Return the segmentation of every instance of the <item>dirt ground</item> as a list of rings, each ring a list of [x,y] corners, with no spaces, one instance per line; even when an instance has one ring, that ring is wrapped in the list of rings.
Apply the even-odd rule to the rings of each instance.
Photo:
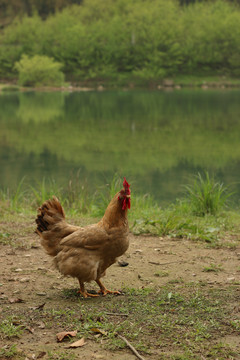
[[[240,284],[240,246],[233,248],[207,248],[206,244],[183,240],[145,236],[135,236],[131,234],[129,251],[120,259],[129,263],[127,267],[122,267],[117,263],[110,267],[104,280],[104,284],[109,288],[114,290],[121,289],[126,286],[135,288],[150,287],[156,287],[160,288],[170,281],[199,282],[204,281],[210,288],[217,285],[220,287],[231,283]],[[44,303],[46,308],[51,301],[51,307],[55,302],[58,306],[66,306],[66,300],[62,300],[61,293],[64,288],[76,288],[78,284],[77,280],[70,278],[63,278],[51,265],[51,258],[45,254],[39,243],[38,235],[25,234],[22,230],[17,241],[23,245],[16,247],[0,243],[0,319],[5,308],[12,309],[12,314],[24,308],[33,309]],[[46,327],[39,321],[34,328],[26,330],[23,336],[17,340],[17,347],[24,352],[25,360],[41,358],[46,359],[46,349],[52,349],[56,350],[67,347],[64,343],[56,343],[56,331]],[[75,350],[79,359],[111,359],[128,360],[137,358],[127,347],[123,350],[111,352],[103,348],[100,343],[87,340],[87,344],[81,348]],[[234,345],[235,349],[240,351],[240,337],[225,339]],[[10,340],[0,339],[0,349],[9,344]],[[90,289],[97,289],[92,282],[86,287]],[[156,357],[146,354],[145,359],[155,359]],[[210,268],[222,271],[206,271]],[[14,301],[20,299],[20,303]]]

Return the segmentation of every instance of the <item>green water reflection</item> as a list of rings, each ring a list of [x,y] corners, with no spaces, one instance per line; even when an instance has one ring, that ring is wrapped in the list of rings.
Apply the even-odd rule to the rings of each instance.
[[[0,186],[14,188],[25,175],[25,182],[33,185],[44,178],[53,178],[61,186],[65,186],[72,177],[80,170],[80,177],[87,179],[91,189],[110,181],[115,172],[125,176],[134,183],[134,189],[142,193],[151,193],[161,204],[172,201],[181,194],[182,186],[190,175],[206,169],[227,185],[234,183],[234,190],[240,194],[240,115],[239,90],[229,91],[221,91],[185,90],[169,92],[138,91],[80,92],[69,93],[53,92],[32,92],[0,94]]]

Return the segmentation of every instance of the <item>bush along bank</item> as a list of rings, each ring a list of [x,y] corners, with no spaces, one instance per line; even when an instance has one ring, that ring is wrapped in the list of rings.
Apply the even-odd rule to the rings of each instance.
[[[37,74],[31,68],[36,68],[40,73],[51,74],[51,69],[62,72],[67,78],[76,81],[95,81],[104,80],[113,83],[125,83],[131,81],[141,84],[147,81],[165,86],[172,86],[170,82],[162,82],[162,79],[176,78],[175,85],[190,83],[198,85],[198,78],[204,77],[206,82],[200,81],[201,86],[207,86],[205,82],[214,86],[218,83],[218,77],[236,78],[240,78],[240,63],[239,59],[240,47],[240,8],[236,5],[220,0],[210,2],[196,3],[182,8],[177,1],[151,0],[146,5],[143,1],[107,0],[101,3],[97,0],[90,0],[80,5],[71,6],[43,20],[36,15],[16,20],[2,31],[0,35],[0,78],[9,79],[19,77],[20,85],[42,85]],[[24,64],[27,60],[30,67],[29,73],[32,78],[24,81]],[[52,80],[53,86],[56,79],[58,84],[63,82],[63,76],[58,73]],[[35,55],[47,57],[50,59],[39,58],[37,67]],[[227,87],[229,82],[221,78],[221,84]],[[234,79],[231,84],[237,84]],[[193,78],[192,74],[198,76]]]

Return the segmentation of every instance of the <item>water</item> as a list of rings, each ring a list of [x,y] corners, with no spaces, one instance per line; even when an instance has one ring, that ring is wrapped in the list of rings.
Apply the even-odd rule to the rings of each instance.
[[[70,180],[84,180],[92,192],[96,187],[109,183],[115,173],[125,176],[132,185],[132,190],[141,194],[150,193],[159,203],[164,205],[173,201],[182,194],[183,189],[182,185],[189,182],[189,176],[207,170],[226,185],[232,185],[232,189],[236,192],[235,198],[239,200],[240,190],[240,113],[239,90],[223,91],[184,90],[169,92],[135,90],[137,91],[79,92],[71,93],[47,92],[0,93],[0,188],[15,189],[24,176],[24,183],[35,186],[44,179],[54,179],[57,186],[66,187]]]

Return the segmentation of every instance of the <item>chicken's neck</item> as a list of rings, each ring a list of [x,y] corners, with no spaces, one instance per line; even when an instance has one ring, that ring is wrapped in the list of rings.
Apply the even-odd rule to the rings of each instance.
[[[118,200],[118,198],[119,194],[116,194],[109,204],[106,210],[104,215],[99,224],[100,224],[106,228],[120,227],[124,227],[128,228],[127,212],[127,208],[126,210],[122,210],[122,206],[121,201]]]

